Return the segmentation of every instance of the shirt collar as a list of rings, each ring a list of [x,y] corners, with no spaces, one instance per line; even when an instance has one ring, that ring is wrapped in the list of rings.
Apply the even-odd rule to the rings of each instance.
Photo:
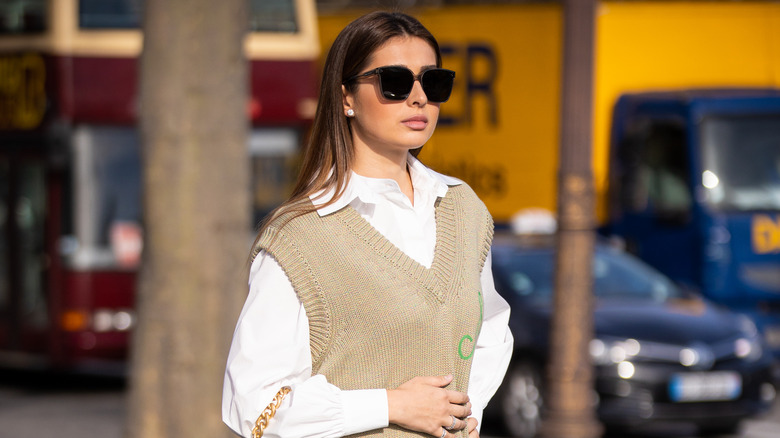
[[[325,216],[341,209],[358,199],[362,202],[376,204],[378,196],[389,191],[400,191],[398,185],[394,180],[361,176],[352,172],[350,179],[339,199],[327,206],[319,207],[329,201],[335,193],[334,189],[318,192],[310,196],[310,200],[317,207],[317,211],[320,216]],[[408,153],[407,162],[415,191],[432,191],[438,197],[445,197],[449,186],[456,186],[464,183],[456,178],[440,174],[428,168],[412,155]]]

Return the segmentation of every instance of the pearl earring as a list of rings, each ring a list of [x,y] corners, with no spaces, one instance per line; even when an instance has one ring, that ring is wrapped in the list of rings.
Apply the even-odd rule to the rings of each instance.
[[[346,113],[348,117],[353,117],[355,113],[353,109],[348,109]]]

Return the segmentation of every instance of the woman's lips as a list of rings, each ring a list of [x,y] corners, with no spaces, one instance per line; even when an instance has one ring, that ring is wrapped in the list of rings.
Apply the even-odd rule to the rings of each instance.
[[[402,121],[402,124],[414,130],[422,130],[426,128],[428,123],[427,117],[421,115],[417,116],[413,116]]]

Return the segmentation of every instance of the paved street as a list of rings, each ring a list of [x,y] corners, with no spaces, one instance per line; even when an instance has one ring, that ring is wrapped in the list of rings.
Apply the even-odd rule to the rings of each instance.
[[[41,374],[18,373],[0,370],[0,438],[83,438],[87,437],[122,438],[125,409],[125,385],[121,380],[104,378],[66,377]],[[739,438],[777,438],[780,434],[780,403],[776,403],[774,411],[762,418],[746,421]],[[687,438],[691,434],[683,429],[665,432],[661,436]],[[485,435],[485,438],[499,438]]]
[[[30,437],[43,438],[84,438],[88,437],[121,438],[125,404],[124,399],[124,383],[120,380],[115,379],[68,377],[43,374],[34,374],[11,372],[0,369],[0,438],[26,438]]]

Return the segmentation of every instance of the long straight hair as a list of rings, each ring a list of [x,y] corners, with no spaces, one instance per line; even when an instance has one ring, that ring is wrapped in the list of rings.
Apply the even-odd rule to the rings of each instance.
[[[323,205],[329,205],[337,201],[347,185],[354,162],[354,148],[352,142],[350,123],[343,110],[342,83],[349,91],[354,92],[355,83],[343,83],[346,79],[358,74],[368,64],[373,53],[389,40],[396,37],[416,37],[425,40],[435,50],[437,66],[441,67],[441,53],[436,39],[417,19],[403,13],[377,11],[365,15],[353,21],[340,32],[329,51],[324,66],[319,98],[310,137],[307,143],[299,175],[290,198],[270,213],[261,224],[251,257],[255,257],[257,244],[267,226],[278,217],[291,213],[289,219],[316,210],[311,203],[305,202],[308,197],[321,191],[325,193],[332,190],[335,195]],[[411,152],[416,156],[421,147]]]

